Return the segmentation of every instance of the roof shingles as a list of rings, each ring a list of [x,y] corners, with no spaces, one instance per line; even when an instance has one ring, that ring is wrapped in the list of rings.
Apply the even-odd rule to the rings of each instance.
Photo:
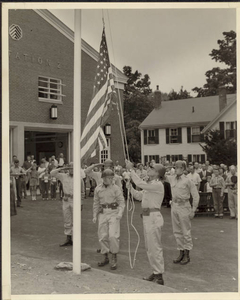
[[[202,125],[206,125],[216,117],[219,113],[219,96],[210,96],[212,97],[193,98],[178,100],[167,101],[163,101],[160,109],[154,109],[140,125],[139,128],[151,128],[155,127],[160,128],[166,128],[167,126],[196,124]],[[236,100],[236,94],[228,94],[227,97],[227,105],[232,101]],[[194,112],[192,111],[194,106]]]

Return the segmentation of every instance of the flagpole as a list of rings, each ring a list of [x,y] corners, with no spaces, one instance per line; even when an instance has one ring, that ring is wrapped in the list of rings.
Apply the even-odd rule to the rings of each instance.
[[[73,208],[73,272],[77,274],[81,274],[81,186],[80,182],[81,178],[80,164],[81,158],[80,147],[81,125],[81,9],[75,9],[74,12],[74,100],[73,104],[74,112],[74,119],[73,142],[73,152],[74,174],[74,182],[73,189],[74,187]]]

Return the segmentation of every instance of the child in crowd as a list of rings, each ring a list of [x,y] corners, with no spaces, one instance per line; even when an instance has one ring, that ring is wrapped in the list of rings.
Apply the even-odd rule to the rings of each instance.
[[[212,176],[210,183],[210,187],[212,187],[212,193],[214,205],[215,215],[215,217],[223,218],[223,199],[224,201],[223,195],[225,187],[225,183],[223,177],[219,175],[219,169],[215,168],[214,171],[214,176]]]
[[[48,200],[49,187],[49,183],[51,179],[51,176],[50,176],[48,168],[47,168],[43,176],[43,194],[42,196],[43,200]]]
[[[56,193],[57,185],[57,181],[56,177],[52,176],[51,177],[50,182],[51,182],[50,186],[51,192],[51,198],[52,200],[56,200]]]
[[[33,201],[37,200],[36,199],[37,194],[36,191],[37,191],[38,177],[37,166],[34,162],[29,173],[30,175],[30,189],[32,200]]]
[[[207,176],[207,181],[204,186],[204,192],[210,194],[212,193],[212,187],[210,186],[211,176]]]

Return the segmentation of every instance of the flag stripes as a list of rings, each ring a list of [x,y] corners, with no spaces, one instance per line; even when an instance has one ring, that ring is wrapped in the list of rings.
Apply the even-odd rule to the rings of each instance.
[[[97,66],[92,100],[90,105],[85,123],[84,129],[81,138],[81,149],[82,161],[86,161],[90,156],[96,155],[96,150],[98,146],[101,151],[107,147],[107,143],[106,138],[102,129],[102,125],[103,126],[110,113],[110,109],[113,95],[115,94],[114,79],[108,53],[107,45],[106,40],[105,31],[103,28],[102,38],[101,42],[100,47],[99,57]]]

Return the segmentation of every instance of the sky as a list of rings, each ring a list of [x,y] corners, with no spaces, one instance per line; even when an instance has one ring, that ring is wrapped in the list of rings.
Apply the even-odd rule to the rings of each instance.
[[[144,75],[146,74],[150,75],[151,87],[154,91],[157,84],[162,92],[168,93],[173,89],[178,92],[182,86],[194,96],[195,95],[191,90],[196,86],[201,87],[206,81],[205,73],[214,67],[219,66],[225,69],[226,65],[214,62],[209,55],[212,49],[218,49],[217,40],[223,38],[223,32],[232,30],[236,31],[236,13],[235,9],[128,9],[110,9],[106,10],[88,9],[82,9],[82,38],[94,48],[99,51],[102,30],[103,26],[102,19],[104,17],[107,40],[111,62],[121,70],[126,65],[131,66],[133,71],[137,70]],[[70,28],[74,31],[74,11],[70,9],[59,10],[49,10]]]

